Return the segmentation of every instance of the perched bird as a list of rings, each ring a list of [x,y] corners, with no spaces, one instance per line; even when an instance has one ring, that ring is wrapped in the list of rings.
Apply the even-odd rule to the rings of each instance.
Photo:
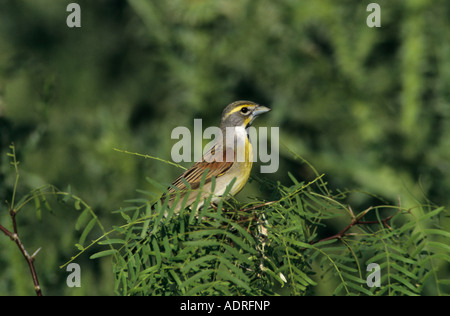
[[[228,185],[236,178],[229,194],[234,195],[238,193],[244,186],[248,180],[251,170],[253,162],[253,152],[248,133],[248,129],[256,117],[271,110],[270,108],[248,101],[237,101],[228,105],[223,111],[220,124],[220,129],[223,135],[222,139],[216,139],[210,150],[205,153],[200,161],[196,162],[195,164],[176,179],[161,199],[162,204],[166,198],[169,198],[168,207],[174,207],[174,212],[178,213],[182,206],[187,207],[191,206],[197,199],[200,193],[200,202],[197,206],[197,210],[202,207],[206,199],[212,194],[211,202],[217,204],[218,199],[222,198]],[[201,181],[203,176],[205,176],[203,187],[200,188]],[[213,180],[215,176],[215,184],[212,189]],[[179,198],[176,200],[177,192],[179,190]]]

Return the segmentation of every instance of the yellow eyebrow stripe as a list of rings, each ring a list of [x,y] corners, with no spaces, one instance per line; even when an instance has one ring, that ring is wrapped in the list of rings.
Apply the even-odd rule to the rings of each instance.
[[[247,107],[250,105],[245,104],[240,106],[239,106],[233,109],[233,110],[226,114],[224,118],[226,118],[230,115],[241,110],[243,107]]]

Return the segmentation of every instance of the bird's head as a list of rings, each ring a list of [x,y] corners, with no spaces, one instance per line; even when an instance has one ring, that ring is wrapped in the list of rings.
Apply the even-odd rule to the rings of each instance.
[[[223,129],[227,127],[239,127],[248,128],[252,123],[256,117],[271,110],[270,108],[260,105],[250,101],[237,101],[228,105],[223,111],[220,126]]]

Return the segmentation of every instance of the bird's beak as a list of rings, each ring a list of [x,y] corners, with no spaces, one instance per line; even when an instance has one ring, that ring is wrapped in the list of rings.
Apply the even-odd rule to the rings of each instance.
[[[254,117],[258,116],[264,113],[271,111],[271,109],[265,106],[260,106],[262,105],[258,106],[252,113]]]

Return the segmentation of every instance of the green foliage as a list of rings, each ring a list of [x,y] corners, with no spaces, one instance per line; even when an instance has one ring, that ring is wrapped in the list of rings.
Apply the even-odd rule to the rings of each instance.
[[[320,175],[311,183],[299,182],[290,174],[293,183],[290,187],[265,181],[261,185],[270,185],[278,194],[278,199],[270,202],[256,201],[246,205],[240,205],[235,202],[220,203],[216,208],[206,207],[197,213],[186,210],[175,216],[165,203],[158,203],[152,208],[150,201],[135,200],[134,205],[118,211],[126,223],[116,227],[107,235],[114,234],[113,238],[98,243],[112,248],[95,253],[91,259],[112,255],[115,278],[115,293],[122,295],[311,295],[322,282],[330,284],[329,294],[340,295],[399,295],[448,294],[448,280],[441,278],[441,272],[450,261],[450,234],[441,228],[441,222],[448,213],[443,207],[417,206],[423,215],[416,216],[414,210],[390,205],[378,205],[355,214],[349,206],[342,204],[346,193],[332,194]],[[369,287],[366,283],[366,267],[371,263],[377,263],[381,270],[380,287]],[[340,233],[323,238],[319,230],[329,229],[329,225],[339,218],[348,224]]]
[[[309,164],[317,177],[309,183],[299,181],[289,173],[292,185],[287,186],[267,180],[255,179],[261,186],[270,187],[278,199],[271,201],[255,201],[243,206],[235,200],[228,201],[221,200],[216,207],[204,207],[197,212],[185,209],[178,214],[168,207],[167,201],[154,203],[147,199],[154,193],[142,191],[147,197],[127,201],[132,205],[117,211],[125,222],[107,232],[98,217],[87,203],[72,193],[70,187],[65,193],[50,185],[34,189],[16,201],[16,193],[19,182],[19,163],[16,158],[15,147],[11,146],[10,157],[16,173],[16,179],[10,207],[16,214],[21,214],[30,203],[40,221],[43,217],[43,210],[53,211],[48,198],[54,199],[61,204],[71,204],[78,214],[73,226],[80,234],[76,246],[80,252],[59,268],[62,268],[94,247],[99,250],[90,255],[91,260],[112,256],[112,273],[115,277],[114,292],[119,295],[312,295],[323,283],[327,283],[328,295],[422,295],[427,294],[448,295],[449,280],[444,272],[450,261],[450,234],[441,225],[449,210],[431,205],[419,205],[415,208],[387,205],[377,205],[356,213],[344,202],[349,192],[333,193],[315,169]],[[366,267],[374,262],[380,266],[380,286],[369,287],[366,282]],[[340,219],[346,227],[332,235],[330,226]],[[96,225],[100,230],[100,237],[86,243]],[[196,209],[201,200],[197,199],[191,209]],[[225,193],[233,186],[231,182]]]
[[[80,232],[78,243],[74,245],[80,250],[84,250],[83,246],[88,235],[94,232],[93,228],[97,225],[96,235],[100,232],[105,236],[106,232],[102,224],[93,210],[86,202],[72,192],[69,185],[67,191],[62,191],[50,184],[31,189],[27,192],[19,189],[21,185],[19,169],[19,163],[16,153],[16,147],[12,144],[7,155],[14,170],[15,177],[14,186],[11,194],[11,198],[6,201],[12,221],[12,227],[4,226],[3,219],[0,223],[1,227],[19,235],[23,255],[28,256],[27,252],[31,253],[27,247],[31,244],[38,249],[31,256],[37,269],[38,279],[43,281],[46,286],[51,279],[58,279],[58,282],[65,284],[64,278],[60,279],[51,274],[55,270],[56,264],[54,260],[49,260],[48,256],[60,240],[66,240],[70,233],[59,236],[46,236],[42,223],[51,224],[50,214],[55,216],[58,209],[64,207],[68,210],[73,210],[80,213],[75,223],[75,230]],[[25,265],[25,260],[19,260],[17,264],[16,272],[13,279],[5,278],[0,283],[0,289],[11,282],[13,288],[20,289],[14,294],[30,294],[32,289],[31,276],[27,279],[28,271],[18,268]],[[27,230],[28,226],[21,223],[29,223],[40,228],[38,232],[39,240],[37,245],[33,242],[38,238]],[[8,257],[12,260],[21,253],[17,251]],[[9,268],[15,265],[7,261],[1,263]],[[44,295],[53,294],[44,286]],[[6,247],[13,248],[11,241],[9,244],[4,244],[3,251]],[[69,219],[71,214],[64,214],[65,219]],[[36,217],[30,216],[30,211],[34,211]],[[22,282],[28,284],[21,289]],[[57,257],[65,254],[58,253]],[[69,222],[63,224],[73,224]],[[38,220],[33,221],[29,218]],[[40,287],[43,287],[41,282]],[[72,229],[66,231],[70,232]]]

